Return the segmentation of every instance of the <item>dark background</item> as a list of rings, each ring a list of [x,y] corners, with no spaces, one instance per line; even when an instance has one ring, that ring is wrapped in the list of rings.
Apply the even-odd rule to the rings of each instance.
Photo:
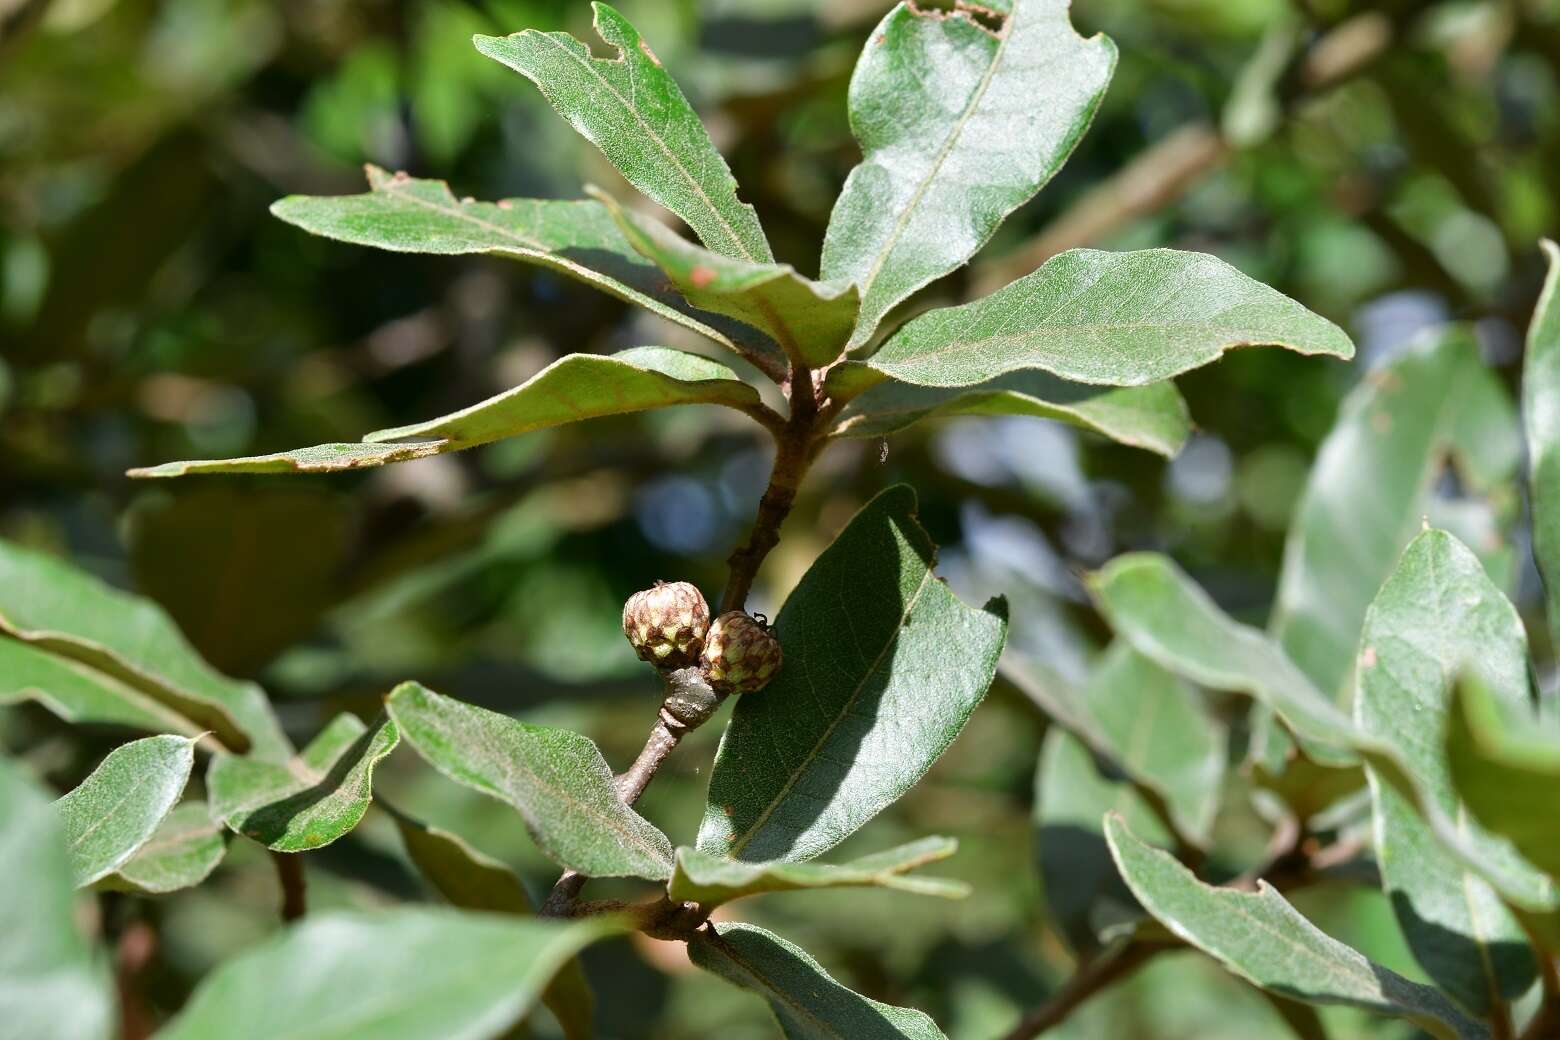
[[[161,601],[215,665],[263,681],[297,738],[342,708],[368,712],[396,680],[416,677],[444,693],[591,733],[614,763],[627,763],[649,726],[655,685],[617,630],[621,600],[656,579],[688,578],[718,596],[725,554],[751,519],[765,451],[749,424],[702,407],[563,428],[455,456],[337,477],[200,478],[148,486],[123,477],[132,465],[283,450],[438,415],[515,384],[561,353],[687,342],[683,333],[574,283],[501,259],[396,256],[311,238],[266,213],[279,195],[362,191],[361,162],[449,179],[457,195],[578,197],[585,181],[631,191],[522,79],[473,51],[469,36],[538,27],[590,36],[588,4],[531,0],[362,2],[316,0],[0,0],[0,536],[54,552]],[[887,483],[912,482],[950,580],[974,601],[1004,591],[1014,599],[1015,643],[1074,673],[1103,639],[1076,576],[1128,547],[1169,550],[1231,611],[1259,622],[1267,615],[1292,505],[1343,392],[1423,327],[1450,318],[1474,322],[1488,362],[1512,383],[1541,270],[1536,239],[1560,231],[1560,5],[1551,0],[1367,5],[1338,0],[1076,0],[1076,25],[1113,36],[1122,58],[1100,116],[1061,175],[1008,222],[976,264],[934,285],[929,302],[957,302],[1020,275],[1060,248],[1173,246],[1214,252],[1345,326],[1361,348],[1351,365],[1248,350],[1180,381],[1200,432],[1173,463],[1033,420],[967,420],[831,450],[814,473],[752,605],[773,615],[789,586],[855,508]],[[1001,682],[954,749],[914,793],[841,854],[937,831],[964,842],[945,870],[980,886],[960,905],[886,893],[794,894],[737,907],[806,946],[844,981],[875,997],[928,1010],[954,1039],[990,1037],[1044,997],[1070,962],[1048,924],[1031,848],[1031,782],[1044,716]],[[623,1],[705,119],[783,258],[812,274],[833,197],[858,156],[844,113],[854,55],[888,5],[870,0]],[[239,842],[212,884],[167,902],[111,901],[105,922],[111,937],[151,921],[160,943],[138,985],[148,1014],[164,1014],[214,962],[275,926],[269,865]],[[760,1002],[690,970],[678,947],[625,941],[590,955],[606,1036],[769,1036]],[[1204,961],[1177,954],[1090,1006],[1058,1036],[1250,1037],[1285,1034],[1266,1004]],[[438,779],[402,753],[381,774],[384,796],[517,865],[539,891],[552,876],[507,811]],[[349,839],[311,858],[316,905],[368,905],[421,895],[388,822],[377,812]],[[37,710],[0,712],[0,740],[63,786],[75,782],[120,734],[67,730]],[[1416,978],[1379,893],[1323,887],[1300,900],[1320,924]],[[644,804],[676,842],[693,837],[714,732],[679,752]]]

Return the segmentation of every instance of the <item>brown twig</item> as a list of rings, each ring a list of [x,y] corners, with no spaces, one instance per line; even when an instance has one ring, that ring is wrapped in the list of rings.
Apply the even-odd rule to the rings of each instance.
[[[1046,1003],[1028,1014],[1006,1035],[1005,1040],[1031,1040],[1060,1023],[1078,1007],[1095,994],[1131,974],[1159,952],[1172,948],[1172,944],[1153,942],[1130,942],[1114,951],[1098,957],[1073,975]]]
[[[272,851],[271,855],[276,868],[282,894],[280,913],[283,922],[291,922],[304,917],[307,911],[306,884],[301,855]]]
[[[630,768],[616,778],[617,792],[626,805],[634,805],[666,759],[686,735],[709,720],[725,697],[710,688],[697,667],[662,673],[666,694],[645,745]],[[570,916],[576,912],[575,902],[587,879],[585,875],[569,870],[562,874],[549,893],[540,911],[543,916]]]

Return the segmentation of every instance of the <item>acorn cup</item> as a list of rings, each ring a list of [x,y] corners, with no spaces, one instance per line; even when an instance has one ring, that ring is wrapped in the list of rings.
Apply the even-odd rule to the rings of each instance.
[[[705,638],[701,664],[706,681],[717,693],[749,693],[764,687],[780,669],[783,659],[780,643],[760,621],[740,611],[732,611],[720,615],[711,625]]]
[[[690,666],[698,663],[710,625],[709,607],[697,586],[687,582],[658,583],[653,587],[634,594],[625,603],[622,620],[624,633],[640,658],[661,670],[671,670]]]

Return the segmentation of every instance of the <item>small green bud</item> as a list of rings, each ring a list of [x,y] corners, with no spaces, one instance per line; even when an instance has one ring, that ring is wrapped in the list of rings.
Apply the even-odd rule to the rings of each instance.
[[[712,688],[721,693],[744,693],[756,691],[766,685],[781,668],[783,657],[780,643],[763,624],[741,611],[732,611],[721,615],[711,624],[703,649],[702,665],[705,677]]]
[[[623,612],[623,631],[639,657],[660,669],[675,669],[689,666],[697,662],[710,626],[709,608],[700,591],[689,582],[658,583],[652,588],[636,593],[626,601]]]

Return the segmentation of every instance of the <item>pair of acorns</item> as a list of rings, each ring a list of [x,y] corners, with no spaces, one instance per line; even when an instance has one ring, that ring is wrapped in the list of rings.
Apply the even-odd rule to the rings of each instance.
[[[689,582],[661,583],[633,595],[626,601],[623,612],[623,631],[640,658],[665,672],[698,665],[707,684],[721,694],[754,692],[766,685],[782,666],[781,645],[764,623],[741,611],[725,612],[711,622],[709,608],[701,592]]]

